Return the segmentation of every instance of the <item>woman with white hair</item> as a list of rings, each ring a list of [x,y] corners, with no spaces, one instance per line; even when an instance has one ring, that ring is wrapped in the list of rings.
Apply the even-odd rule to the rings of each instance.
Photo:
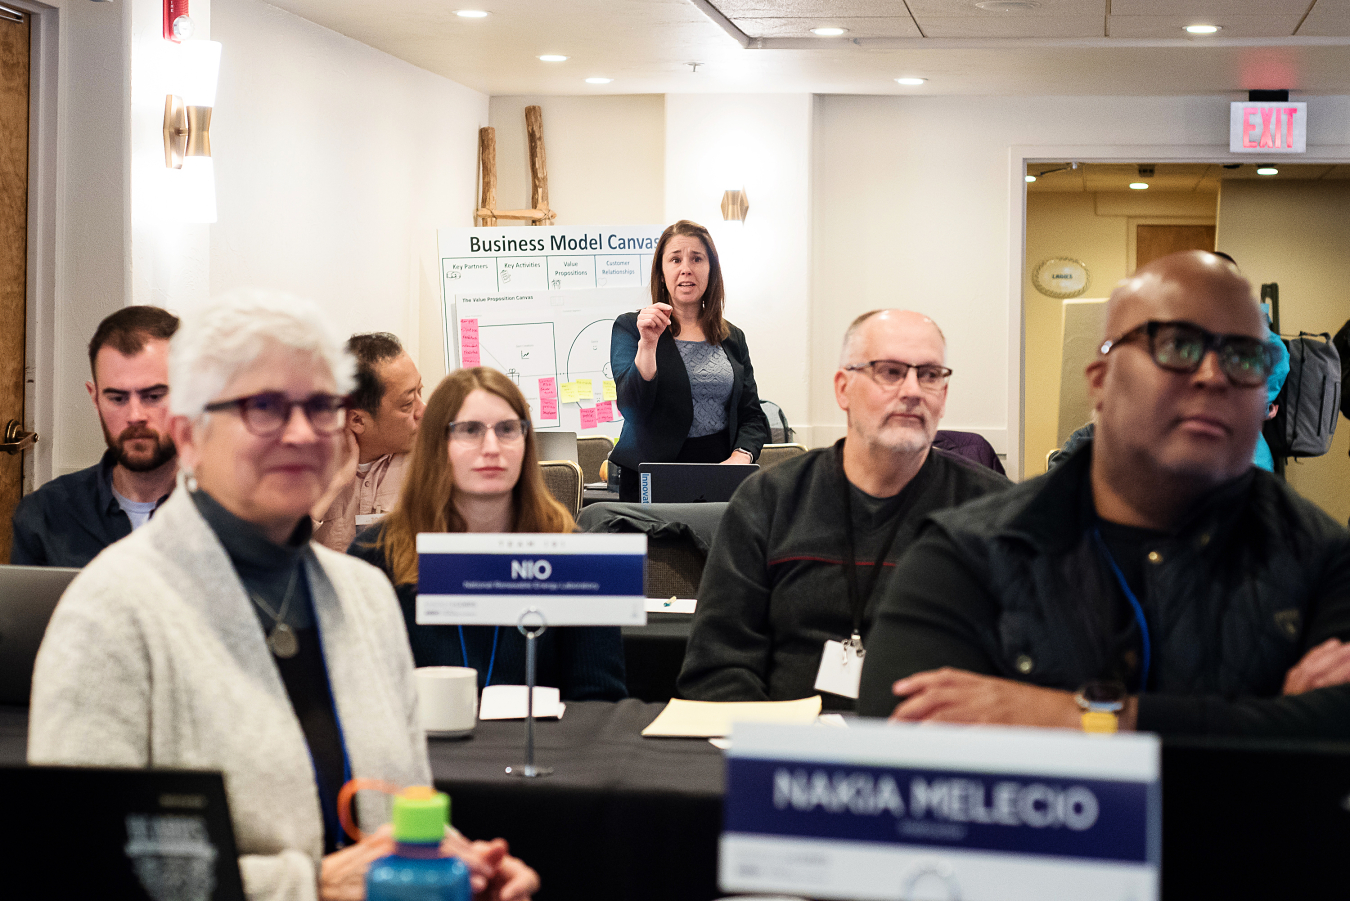
[[[417,722],[412,662],[398,604],[388,580],[376,568],[310,543],[310,512],[333,481],[344,449],[344,397],[353,385],[353,363],[317,308],[285,294],[238,293],[183,321],[170,350],[171,431],[180,452],[180,486],[146,526],[106,549],[73,581],[54,613],[35,666],[30,719],[29,761],[35,763],[214,769],[224,774],[246,888],[250,899],[361,898],[368,864],[394,848],[387,830],[344,848],[335,801],[343,782],[357,776],[408,785],[432,782],[424,736]],[[475,870],[476,888],[495,898],[524,898],[538,885],[534,871],[507,855],[504,842],[476,843],[447,839]],[[378,798],[358,798],[358,815],[379,816]]]

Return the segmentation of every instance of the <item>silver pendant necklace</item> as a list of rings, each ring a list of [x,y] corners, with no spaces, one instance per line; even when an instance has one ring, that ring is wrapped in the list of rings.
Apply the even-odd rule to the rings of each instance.
[[[299,651],[299,642],[295,631],[284,620],[295,585],[299,567],[302,563],[297,562],[292,574],[279,612],[275,612],[255,593],[249,592],[251,599],[256,604],[275,621],[275,626],[266,638],[266,642],[274,656],[283,659],[293,658]]]

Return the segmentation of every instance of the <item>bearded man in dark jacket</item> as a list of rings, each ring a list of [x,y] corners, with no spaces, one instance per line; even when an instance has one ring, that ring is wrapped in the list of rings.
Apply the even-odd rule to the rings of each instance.
[[[859,712],[904,721],[927,720],[1077,728],[1102,726],[1163,733],[1350,738],[1350,590],[1350,533],[1274,476],[1250,465],[1265,410],[1264,322],[1249,284],[1229,262],[1196,250],[1155,260],[1117,288],[1110,299],[1106,340],[1086,371],[1097,420],[1095,439],[1052,472],[999,494],[933,516],[888,585],[867,640]]]

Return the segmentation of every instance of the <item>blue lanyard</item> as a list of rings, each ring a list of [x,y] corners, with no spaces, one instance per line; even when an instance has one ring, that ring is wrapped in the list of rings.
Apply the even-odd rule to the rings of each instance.
[[[1150,634],[1142,607],[1136,596],[1129,586],[1122,572],[1104,541],[1098,527],[1094,526],[1093,535],[1099,550],[1110,566],[1122,590],[1131,606],[1142,636],[1143,660],[1139,688],[1140,694],[1147,690],[1151,658],[1151,647]]]
[[[500,626],[494,626],[492,648],[486,678],[484,683],[484,687],[490,685],[496,656],[498,640],[498,634]],[[469,659],[465,639],[464,628],[461,624],[458,629],[463,660],[466,667],[471,666]]]

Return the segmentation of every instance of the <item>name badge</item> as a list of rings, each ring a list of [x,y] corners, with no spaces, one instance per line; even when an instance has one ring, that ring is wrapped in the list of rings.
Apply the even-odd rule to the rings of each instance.
[[[816,681],[814,686],[816,690],[843,696],[857,700],[859,693],[861,672],[865,653],[860,640],[851,638],[843,642],[830,640],[825,643]]]
[[[388,514],[381,512],[377,513],[365,514],[359,514],[355,516],[355,525],[358,527],[365,527],[379,522]]]

